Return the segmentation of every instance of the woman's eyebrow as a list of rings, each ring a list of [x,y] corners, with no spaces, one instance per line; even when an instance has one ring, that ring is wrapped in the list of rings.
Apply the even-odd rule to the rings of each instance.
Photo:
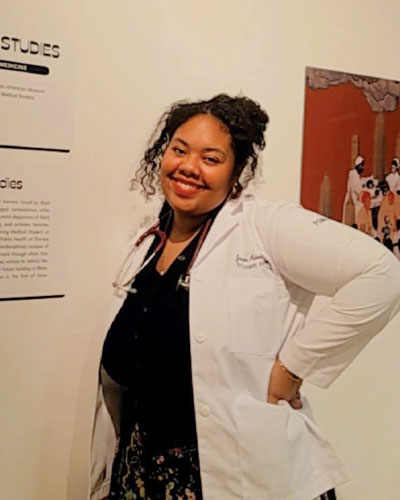
[[[211,152],[218,152],[224,155],[225,157],[226,153],[224,150],[223,150],[219,148],[215,147],[207,147],[209,148],[205,148],[204,151]]]
[[[178,137],[174,137],[171,142],[177,141],[183,144],[184,146],[189,147],[189,144],[185,141],[182,139]]]
[[[221,154],[225,157],[226,156],[226,152],[223,150],[217,147],[208,147],[203,149],[205,150],[203,151],[210,152],[217,152]],[[179,137],[174,137],[171,142],[177,141],[179,142],[186,147],[190,147],[189,143],[186,142],[186,141]]]

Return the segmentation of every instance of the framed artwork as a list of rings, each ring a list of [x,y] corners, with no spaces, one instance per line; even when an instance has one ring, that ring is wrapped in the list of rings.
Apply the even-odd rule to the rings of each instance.
[[[362,231],[384,244],[400,259],[400,113],[399,105],[400,82],[355,74],[308,67],[306,71],[303,151],[301,186],[301,202],[303,206]]]

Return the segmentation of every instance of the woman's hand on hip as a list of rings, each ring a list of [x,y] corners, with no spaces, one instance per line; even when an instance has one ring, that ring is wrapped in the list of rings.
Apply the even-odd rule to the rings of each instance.
[[[276,360],[271,371],[268,389],[267,402],[273,404],[278,404],[278,400],[286,400],[294,409],[298,409],[302,408],[302,405],[300,393],[300,389],[302,382],[301,380],[297,381],[290,379],[290,372],[281,365],[279,360]]]

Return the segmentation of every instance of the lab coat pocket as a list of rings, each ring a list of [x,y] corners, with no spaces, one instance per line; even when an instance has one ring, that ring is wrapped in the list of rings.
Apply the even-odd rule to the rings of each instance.
[[[228,293],[230,324],[229,329],[229,347],[232,352],[262,354],[276,354],[280,345],[280,334],[277,328],[278,306],[277,291],[273,279],[247,278],[233,278],[228,281]]]
[[[312,449],[305,423],[301,416],[296,413],[287,402],[282,401],[277,405],[266,403],[253,398],[249,393],[242,391],[236,399],[235,409],[242,474],[243,498],[255,500],[270,500],[294,498],[300,489],[317,478],[318,474],[315,470]]]

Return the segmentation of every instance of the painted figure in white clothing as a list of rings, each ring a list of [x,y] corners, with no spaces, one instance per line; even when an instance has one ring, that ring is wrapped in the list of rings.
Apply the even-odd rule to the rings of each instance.
[[[355,222],[358,212],[362,206],[362,204],[359,199],[359,196],[361,192],[363,182],[361,176],[364,170],[365,164],[364,158],[360,155],[355,159],[354,168],[350,170],[347,183],[347,189],[343,206],[343,211],[342,222],[351,225]]]
[[[390,191],[396,193],[397,190],[400,190],[400,172],[399,174],[400,166],[400,162],[399,158],[395,157],[392,159],[391,166],[391,172],[386,176],[386,180],[389,186]]]

